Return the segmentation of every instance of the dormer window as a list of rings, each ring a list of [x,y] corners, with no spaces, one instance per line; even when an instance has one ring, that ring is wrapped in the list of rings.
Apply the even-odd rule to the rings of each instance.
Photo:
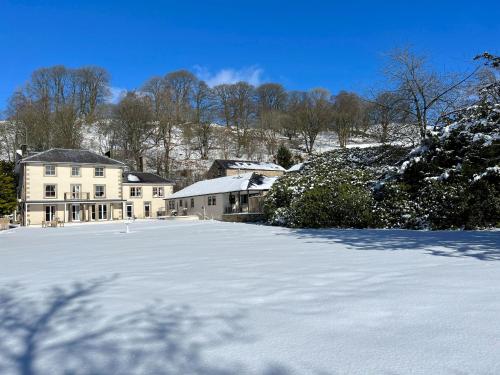
[[[45,165],[44,171],[44,175],[47,176],[56,176],[56,166],[54,165]]]
[[[104,167],[95,167],[94,170],[94,176],[97,177],[104,177]]]

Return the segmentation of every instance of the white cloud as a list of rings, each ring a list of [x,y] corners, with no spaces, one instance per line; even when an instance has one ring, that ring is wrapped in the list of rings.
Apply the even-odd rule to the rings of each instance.
[[[110,94],[111,94],[108,100],[108,102],[115,104],[119,102],[122,97],[126,95],[127,89],[118,87],[110,87]]]
[[[221,84],[230,84],[242,81],[244,81],[256,86],[262,82],[262,78],[263,70],[255,66],[246,67],[239,69],[228,68],[222,69],[214,73],[210,72],[207,68],[199,66],[194,66],[195,72],[198,77],[203,80],[211,87]]]

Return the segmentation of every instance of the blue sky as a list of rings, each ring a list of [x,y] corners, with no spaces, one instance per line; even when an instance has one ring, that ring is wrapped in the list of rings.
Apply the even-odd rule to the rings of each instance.
[[[290,89],[305,89],[322,86],[336,92],[341,89],[365,92],[380,84],[380,73],[386,52],[398,46],[412,45],[417,51],[430,55],[436,68],[442,70],[465,70],[474,55],[485,50],[500,54],[500,1],[420,1],[416,2],[376,1],[216,1],[94,1],[50,1],[0,0],[0,109],[5,108],[7,99],[16,87],[22,85],[36,68],[58,64],[70,66],[98,65],[110,70],[114,90],[139,88],[147,78],[183,68],[191,70],[212,84],[242,79],[256,84],[267,81],[278,81]]]

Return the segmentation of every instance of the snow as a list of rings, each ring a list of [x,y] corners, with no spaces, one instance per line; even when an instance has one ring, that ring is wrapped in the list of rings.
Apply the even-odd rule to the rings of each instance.
[[[237,161],[235,162],[230,164],[230,168],[234,169],[251,170],[258,170],[279,171],[284,171],[286,170],[282,167],[276,164],[268,162],[255,162],[241,161]]]
[[[68,225],[64,228],[24,228],[0,233],[0,374],[208,374],[213,375],[244,374],[500,374],[499,350],[500,346],[500,232],[425,232],[386,230],[292,230],[284,228],[207,221],[190,222],[137,221],[130,225],[131,233],[125,234],[124,223]]]
[[[127,176],[127,180],[130,182],[140,182],[140,179],[135,175],[129,173]]]
[[[167,197],[167,199],[182,198],[202,195],[222,193],[245,191],[247,188],[251,190],[269,190],[272,185],[277,179],[273,177],[263,177],[260,184],[251,184],[250,180],[254,173],[253,172],[232,176],[223,177],[200,181],[189,186]]]
[[[302,169],[304,165],[304,163],[300,163],[293,165],[293,166],[286,170],[286,172],[297,172],[301,170],[302,170]]]

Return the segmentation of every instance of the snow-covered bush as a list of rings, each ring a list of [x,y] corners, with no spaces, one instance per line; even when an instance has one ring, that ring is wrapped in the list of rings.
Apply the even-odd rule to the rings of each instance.
[[[307,163],[301,171],[290,173],[279,179],[273,186],[266,199],[265,209],[269,222],[276,225],[283,225],[295,227],[371,227],[378,226],[378,218],[374,215],[373,210],[375,203],[371,188],[378,175],[394,170],[390,165],[394,164],[404,156],[408,150],[400,147],[390,146],[368,148],[356,148],[331,151],[317,156]]]
[[[438,128],[416,148],[410,151],[401,147],[389,146],[331,151],[318,156],[309,161],[301,171],[289,174],[279,179],[267,196],[266,213],[270,223],[298,227],[367,227],[372,226],[425,229],[463,228],[467,229],[500,226],[500,106],[496,92],[500,92],[500,82],[481,90],[478,104],[458,112],[443,121],[442,126]]]

